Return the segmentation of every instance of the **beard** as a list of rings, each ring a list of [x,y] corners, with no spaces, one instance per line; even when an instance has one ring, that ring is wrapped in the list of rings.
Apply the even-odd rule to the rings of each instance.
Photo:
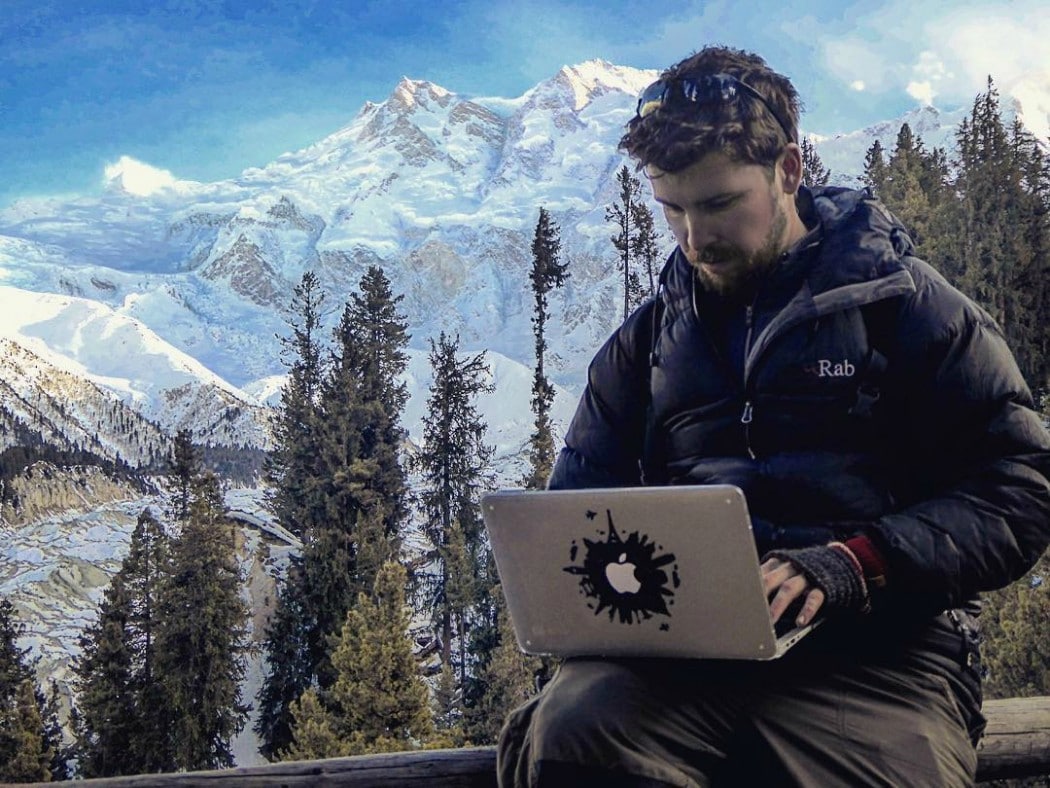
[[[699,281],[708,291],[727,298],[742,299],[753,295],[760,281],[776,263],[780,255],[782,239],[787,223],[787,216],[779,206],[774,205],[775,215],[769,232],[760,249],[749,253],[737,246],[727,243],[714,243],[705,248],[699,255],[694,265]],[[718,263],[714,270],[703,263]]]

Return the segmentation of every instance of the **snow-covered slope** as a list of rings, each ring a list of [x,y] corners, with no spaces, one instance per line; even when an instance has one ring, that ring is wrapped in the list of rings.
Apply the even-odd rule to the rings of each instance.
[[[0,401],[29,423],[67,423],[66,435],[81,443],[81,433],[114,447],[126,459],[138,465],[148,460],[150,452],[164,453],[159,429],[170,434],[187,427],[201,443],[263,447],[269,445],[265,411],[256,401],[204,367],[200,362],[168,344],[139,320],[122,314],[102,303],[85,298],[32,292],[0,285],[0,364],[4,371]],[[139,447],[135,448],[127,441],[135,435]]]

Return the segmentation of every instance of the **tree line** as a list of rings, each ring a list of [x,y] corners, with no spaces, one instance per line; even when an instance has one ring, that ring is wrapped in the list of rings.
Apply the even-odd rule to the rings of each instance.
[[[957,131],[956,156],[952,158],[941,148],[928,149],[907,124],[901,126],[894,149],[887,153],[877,140],[865,154],[864,181],[909,230],[920,257],[928,261],[953,284],[983,306],[1002,327],[1024,375],[1035,392],[1045,397],[1050,379],[1050,174],[1045,148],[1017,119],[1008,124],[1003,119],[997,90],[990,78],[986,91],[978,96]]]

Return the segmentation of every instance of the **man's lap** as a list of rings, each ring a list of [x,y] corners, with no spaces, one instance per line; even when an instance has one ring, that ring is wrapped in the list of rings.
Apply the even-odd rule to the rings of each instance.
[[[714,662],[569,660],[541,695],[512,714],[501,738],[499,767],[502,786],[564,784],[564,775],[574,773],[573,785],[586,785],[578,775],[595,765],[605,771],[594,775],[593,784],[613,785],[611,775],[627,775],[652,781],[650,785],[698,786],[760,782],[765,785],[968,785],[977,761],[954,696],[942,678],[908,668],[849,664],[837,670],[791,668],[785,663],[720,663]],[[643,785],[629,777],[619,785]]]

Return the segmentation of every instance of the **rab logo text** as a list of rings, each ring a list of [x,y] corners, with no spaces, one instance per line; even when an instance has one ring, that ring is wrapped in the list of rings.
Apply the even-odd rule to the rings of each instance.
[[[852,363],[847,359],[840,362],[835,362],[825,359],[819,359],[817,362],[817,376],[822,378],[831,377],[837,378],[846,377],[851,377],[855,374],[856,369]]]

